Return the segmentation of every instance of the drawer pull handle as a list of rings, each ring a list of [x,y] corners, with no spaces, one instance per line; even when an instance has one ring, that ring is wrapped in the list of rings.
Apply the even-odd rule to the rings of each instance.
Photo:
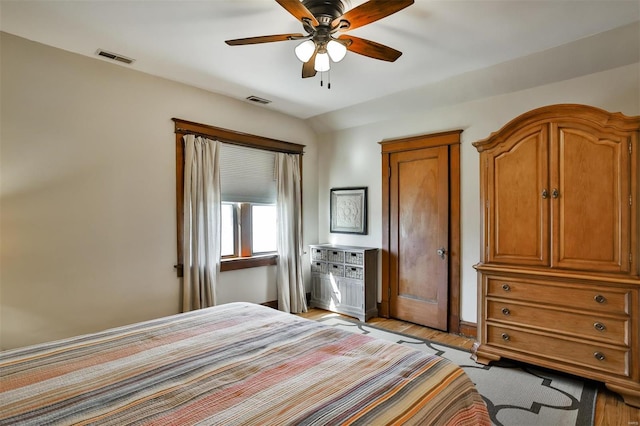
[[[502,333],[501,336],[503,340],[508,341],[510,340],[510,336],[506,333]]]
[[[504,308],[500,311],[506,316],[510,315],[510,311],[509,309],[505,307],[506,308]]]
[[[606,302],[607,301],[606,297],[605,297],[601,295],[596,295],[594,298],[594,299],[597,303],[602,304]]]
[[[600,352],[596,352],[593,354],[596,359],[600,361],[604,361],[606,358],[604,354]]]
[[[503,284],[502,287],[503,290],[506,291],[510,291],[510,286],[507,284]]]
[[[593,326],[596,330],[601,332],[606,330],[606,326],[602,323],[600,322],[595,322]]]

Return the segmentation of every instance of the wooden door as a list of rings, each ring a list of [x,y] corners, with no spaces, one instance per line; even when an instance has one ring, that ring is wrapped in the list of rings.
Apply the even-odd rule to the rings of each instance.
[[[493,263],[540,266],[550,266],[549,209],[551,190],[549,183],[549,136],[548,125],[535,125],[515,134],[493,151],[485,153],[482,166],[486,168],[486,185],[484,205],[489,226],[485,229],[486,261]]]
[[[552,181],[551,196],[554,229],[553,234],[553,267],[605,272],[628,272],[630,268],[630,179],[630,140],[628,136],[622,136],[574,123],[554,126],[551,163]]]
[[[449,197],[449,159],[447,146],[430,148],[393,153],[389,157],[390,177],[389,198],[390,221],[389,226],[390,312],[392,317],[447,331],[448,310]]]

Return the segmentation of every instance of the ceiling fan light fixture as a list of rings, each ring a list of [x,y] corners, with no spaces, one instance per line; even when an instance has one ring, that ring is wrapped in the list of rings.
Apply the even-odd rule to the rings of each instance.
[[[294,51],[296,56],[301,62],[305,63],[310,60],[314,53],[316,48],[315,43],[311,40],[306,40],[297,46]]]
[[[325,52],[321,53],[317,53],[315,61],[314,68],[317,72],[324,72],[329,71],[330,67],[330,64],[329,55]]]
[[[346,46],[339,42],[334,40],[330,40],[327,45],[326,49],[328,54],[333,62],[339,62],[346,56],[347,50]]]

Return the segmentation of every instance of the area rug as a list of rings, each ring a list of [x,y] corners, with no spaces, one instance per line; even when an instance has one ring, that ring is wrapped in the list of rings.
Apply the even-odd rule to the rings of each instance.
[[[529,425],[560,426],[568,425],[585,426],[593,425],[596,394],[596,383],[560,373],[516,362],[502,361],[486,366],[476,363],[470,359],[470,353],[461,349],[399,333],[391,332],[368,324],[338,316],[328,316],[318,321],[352,332],[363,334],[413,347],[419,350],[444,357],[462,367],[474,383],[485,401],[493,424],[497,426],[525,426]]]

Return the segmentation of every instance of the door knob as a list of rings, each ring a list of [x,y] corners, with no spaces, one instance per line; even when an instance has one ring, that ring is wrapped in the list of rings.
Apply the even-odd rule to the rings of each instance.
[[[445,248],[441,248],[437,250],[438,257],[439,255],[441,259],[444,259],[445,257],[446,252]]]

